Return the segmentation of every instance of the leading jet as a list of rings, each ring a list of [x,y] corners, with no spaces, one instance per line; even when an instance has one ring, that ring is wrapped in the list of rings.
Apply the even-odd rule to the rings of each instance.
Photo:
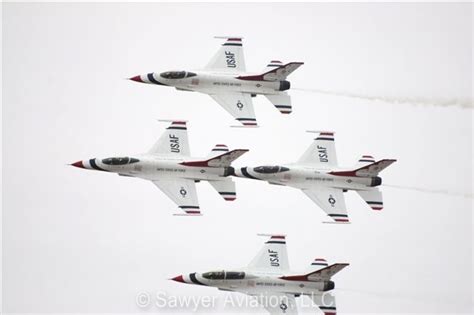
[[[159,73],[155,72],[134,76],[130,80],[148,84],[174,87],[181,91],[196,91],[209,95],[235,118],[238,122],[247,127],[256,127],[257,123],[251,98],[262,94],[283,114],[288,114],[292,112],[291,98],[286,91],[290,89],[290,82],[286,79],[291,73],[301,66],[304,62],[295,62],[283,63],[277,60],[273,60],[259,73],[247,73],[246,69],[243,51],[242,37],[216,37],[226,39],[221,47],[210,61],[203,69],[190,71],[180,70],[167,71]]]
[[[178,215],[201,215],[195,184],[201,180],[209,182],[226,201],[232,201],[236,199],[235,183],[229,175],[233,172],[232,162],[248,151],[243,149],[229,151],[228,147],[223,144],[217,144],[206,158],[190,158],[190,153],[186,121],[171,121],[171,124],[147,153],[116,157],[96,158],[78,161],[70,165],[80,168],[99,171],[115,173],[121,176],[142,178],[150,181],[166,194],[184,213]]]
[[[373,210],[383,210],[382,192],[376,187],[382,185],[382,179],[378,176],[380,172],[396,161],[395,159],[382,159],[377,161],[370,155],[365,155],[360,158],[355,166],[351,168],[342,168],[338,166],[335,147],[334,132],[315,132],[318,134],[311,145],[296,163],[279,165],[235,168],[235,175],[239,177],[266,181],[270,184],[288,186],[300,189],[314,202],[333,220],[325,223],[349,223],[345,202],[344,193],[350,190],[355,190]]]
[[[336,315],[336,303],[333,291],[335,284],[331,277],[350,264],[345,263],[336,263],[329,266],[326,260],[322,258],[315,258],[304,272],[294,272],[290,271],[287,252],[285,235],[267,235],[269,239],[248,266],[243,268],[180,275],[171,279],[177,282],[218,288],[219,290],[243,293],[253,297],[271,314],[298,314],[295,297],[308,296],[313,302],[326,315]]]

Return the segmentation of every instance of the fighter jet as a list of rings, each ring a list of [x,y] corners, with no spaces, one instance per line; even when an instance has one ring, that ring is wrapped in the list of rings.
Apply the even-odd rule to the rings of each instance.
[[[351,168],[339,168],[337,162],[334,137],[334,132],[317,132],[318,136],[296,163],[282,165],[249,167],[244,167],[235,170],[235,176],[259,180],[264,180],[271,184],[288,186],[301,189],[309,198],[325,211],[332,221],[327,223],[349,223],[349,218],[347,212],[343,193],[352,190],[356,191],[373,210],[382,210],[383,206],[382,192],[376,187],[381,185],[382,179],[378,176],[380,172],[396,161],[395,159],[384,159],[377,161],[370,155],[365,155],[360,158],[355,166]]]
[[[232,201],[236,199],[235,183],[229,175],[232,171],[231,163],[249,150],[240,149],[229,151],[226,145],[217,144],[206,158],[202,159],[190,157],[186,121],[171,121],[171,124],[147,153],[127,156],[88,159],[76,162],[70,165],[77,167],[92,170],[116,173],[121,176],[135,177],[149,180],[165,193],[165,194],[185,212],[179,215],[201,215],[195,183],[204,180],[209,182],[225,200]]]
[[[285,91],[290,90],[290,82],[286,80],[290,74],[303,64],[303,62],[290,62],[285,64],[274,59],[260,73],[247,73],[244,59],[242,37],[216,37],[225,39],[224,43],[207,65],[202,70],[190,71],[180,70],[166,71],[161,73],[153,72],[146,74],[134,76],[130,80],[143,83],[174,87],[178,90],[185,91],[196,91],[209,95],[226,110],[240,123],[245,126],[256,127],[257,123],[251,98],[263,94],[283,114],[288,114],[292,112],[291,98]]]
[[[328,292],[335,288],[335,284],[331,279],[334,275],[350,264],[344,263],[337,263],[329,266],[325,259],[319,258],[314,259],[308,267],[306,271],[298,273],[289,271],[285,235],[265,235],[270,237],[256,256],[247,267],[229,270],[221,270],[202,273],[193,273],[185,275],[180,275],[171,279],[177,282],[215,287],[220,290],[238,292],[252,296],[271,314],[297,314],[297,307],[294,299],[302,295],[308,297],[327,315],[336,315],[336,303],[333,292]]]

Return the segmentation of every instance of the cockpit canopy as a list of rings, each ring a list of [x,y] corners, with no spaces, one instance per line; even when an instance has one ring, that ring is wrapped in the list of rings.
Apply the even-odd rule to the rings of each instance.
[[[289,168],[280,166],[260,166],[254,168],[254,171],[258,173],[267,174],[278,173],[282,172],[289,171]]]
[[[106,158],[102,160],[102,163],[108,165],[123,165],[135,163],[139,162],[139,160],[135,158],[125,157],[112,157],[110,158]]]
[[[182,79],[184,78],[196,76],[196,74],[192,72],[180,71],[168,71],[160,74],[161,77],[168,79]]]
[[[244,279],[245,277],[245,272],[235,272],[229,271],[231,272],[221,271],[210,271],[212,272],[207,272],[202,274],[202,277],[211,280],[225,280],[223,279],[230,280],[235,280]]]

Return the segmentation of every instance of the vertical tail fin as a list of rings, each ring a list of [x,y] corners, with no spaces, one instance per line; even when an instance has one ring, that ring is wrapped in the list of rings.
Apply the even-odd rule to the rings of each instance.
[[[207,157],[210,158],[212,158],[227,152],[229,151],[228,147],[224,144],[216,144]]]
[[[367,177],[376,177],[383,170],[398,160],[394,159],[383,159],[376,162],[357,168],[353,170],[343,171],[334,171],[329,173],[329,174],[341,176]]]
[[[273,69],[264,74],[263,75],[264,80],[274,81],[285,80],[288,76],[302,65],[305,64],[302,62],[291,62],[276,68],[276,67]]]
[[[255,81],[253,80],[272,81],[281,81],[285,80],[289,75],[302,65],[305,64],[302,62],[290,62],[281,66],[277,67],[273,67],[268,71],[261,74],[253,75],[246,75],[237,77],[237,79]],[[287,90],[290,87],[288,86]]]
[[[356,171],[356,175],[359,176],[375,177],[376,176],[383,170],[392,164],[397,161],[394,159],[383,159],[378,161],[360,168]]]
[[[295,281],[328,281],[337,273],[349,265],[348,263],[335,263],[330,266],[302,275],[297,275],[285,276],[279,277],[284,280]]]
[[[189,161],[185,161],[179,164],[187,166],[204,167],[229,167],[233,161],[241,156],[249,150],[246,149],[237,149],[230,151],[205,160]]]

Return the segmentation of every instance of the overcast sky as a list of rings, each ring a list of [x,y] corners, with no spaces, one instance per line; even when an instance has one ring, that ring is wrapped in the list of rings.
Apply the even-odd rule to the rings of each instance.
[[[347,262],[351,265],[335,277],[339,313],[472,313],[472,224],[472,109],[455,106],[446,107],[435,105],[446,98],[472,103],[472,4],[50,4],[3,4],[2,116],[3,166],[3,312],[164,312],[155,306],[141,309],[134,302],[138,293],[224,297],[229,294],[198,286],[189,286],[166,280],[183,273],[247,265],[265,241],[256,233],[286,233],[291,269],[303,270],[316,257],[324,257],[330,262]],[[335,130],[338,159],[342,166],[352,166],[361,154],[372,154],[377,158],[395,158],[399,160],[382,173],[384,184],[446,192],[440,194],[382,186],[385,210],[374,213],[353,191],[345,194],[352,225],[324,225],[325,214],[300,191],[287,187],[272,186],[263,182],[237,179],[237,201],[225,202],[205,181],[197,185],[203,217],[175,217],[176,206],[150,182],[69,167],[65,164],[88,158],[147,152],[166,126],[156,119],[188,119],[190,144],[193,156],[205,156],[215,143],[225,143],[231,148],[251,149],[234,164],[239,166],[296,161],[310,144],[313,137],[304,130]],[[293,87],[399,99],[429,99],[434,105],[421,105],[360,99],[295,90],[291,91],[294,113],[282,116],[264,97],[253,98],[260,129],[229,128],[233,119],[206,95],[135,83],[124,78],[155,71],[202,68],[221,44],[214,35],[243,35],[247,71],[260,71],[272,59],[306,62],[290,78]]]

